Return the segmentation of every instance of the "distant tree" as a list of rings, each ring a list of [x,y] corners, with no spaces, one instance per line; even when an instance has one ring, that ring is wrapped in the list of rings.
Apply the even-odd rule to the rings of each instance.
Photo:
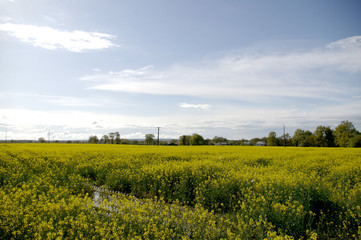
[[[352,123],[353,122],[346,121],[342,121],[336,128],[334,132],[335,138],[335,142],[336,146],[342,147],[346,147],[350,145],[349,144],[350,140],[358,134],[357,130],[355,128]]]
[[[361,146],[361,134],[357,134],[357,135],[350,139],[349,144],[348,142],[348,147],[355,147],[360,148]]]
[[[317,146],[315,144],[315,136],[311,131],[307,131],[305,132],[306,136],[306,140],[305,145],[307,147],[313,147]]]
[[[145,137],[145,141],[146,145],[153,145],[154,143],[154,136],[155,138],[154,134],[146,134]]]
[[[278,145],[278,140],[276,136],[276,133],[272,131],[272,132],[269,133],[267,140],[267,146],[278,146],[279,144]]]
[[[279,137],[278,138],[278,143],[280,146],[284,146],[284,145],[288,146],[292,146],[293,145],[292,143],[292,139],[288,133],[284,134],[283,134]]]
[[[111,145],[112,144],[114,144],[114,140],[116,136],[116,133],[114,132],[110,133],[109,132],[109,137]]]
[[[292,139],[294,146],[300,146],[303,140],[304,130],[300,129],[296,129],[292,138]]]
[[[215,136],[212,140],[213,143],[228,143],[228,142],[227,138]]]
[[[228,141],[227,138],[215,136],[212,140],[212,142],[216,143],[227,142]]]
[[[105,144],[111,143],[110,142],[110,140],[108,135],[103,135],[103,136],[100,141],[104,143]]]
[[[257,142],[265,140],[266,142],[266,139],[256,138],[254,138],[250,140],[251,145],[254,146],[258,143]]]
[[[38,140],[39,143],[45,143],[46,141],[44,137],[40,137]]]
[[[115,142],[116,144],[120,144],[121,142],[120,136],[119,132],[115,132]]]
[[[246,139],[241,139],[239,142],[241,146],[248,146],[252,145],[251,141]]]
[[[97,144],[99,141],[98,137],[95,135],[94,136],[90,136],[88,142],[93,144]]]
[[[180,136],[178,141],[178,145],[190,145],[190,141],[191,137],[190,135],[184,135]]]
[[[214,142],[209,138],[205,139],[204,140],[204,145],[214,145]]]
[[[231,145],[236,146],[237,145],[241,145],[241,140],[228,140],[228,144]]]
[[[314,133],[315,139],[315,146],[320,147],[333,147],[335,146],[334,141],[334,137],[333,130],[328,126],[329,127],[322,126],[318,126],[315,131]]]
[[[202,136],[196,133],[195,133],[191,136],[190,141],[190,145],[204,145],[204,140]]]
[[[126,139],[120,139],[120,143],[118,144],[132,144],[132,142],[130,140]]]
[[[314,135],[308,130],[297,129],[295,132],[293,137],[292,138],[292,139],[294,146],[303,147],[307,147],[314,146]]]
[[[178,145],[178,141],[176,139],[172,139],[168,142],[168,146],[169,144],[174,145]]]

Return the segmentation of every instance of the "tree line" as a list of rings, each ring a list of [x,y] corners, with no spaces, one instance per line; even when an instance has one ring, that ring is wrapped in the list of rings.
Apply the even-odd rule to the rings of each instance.
[[[216,136],[212,139],[204,138],[199,134],[195,133],[191,135],[181,135],[178,139],[174,139],[169,141],[156,141],[154,134],[146,134],[144,140],[145,141],[122,139],[121,140],[119,132],[113,132],[102,136],[101,140],[96,136],[90,136],[88,142],[91,143],[118,144],[134,144],[157,145],[192,145],[190,146],[199,145],[249,145],[253,146],[258,144],[270,146],[285,146],[308,147],[361,147],[361,134],[354,126],[352,122],[346,121],[342,121],[334,130],[329,126],[318,126],[313,133],[310,130],[296,129],[292,137],[287,133],[286,133],[277,138],[276,132],[272,131],[268,134],[268,137],[260,138],[254,138],[250,140],[243,139],[241,140],[228,140],[227,138]]]
[[[270,132],[267,139],[267,146],[283,146],[312,147],[361,147],[361,135],[359,131],[355,128],[352,122],[346,121],[342,121],[334,130],[329,126],[318,126],[314,132],[308,131],[310,130],[296,129],[293,136],[292,138],[287,134],[282,135],[281,137],[277,138],[275,132]]]

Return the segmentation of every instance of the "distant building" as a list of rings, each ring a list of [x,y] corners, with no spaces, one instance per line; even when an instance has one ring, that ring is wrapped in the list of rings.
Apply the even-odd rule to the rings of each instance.
[[[267,145],[265,141],[258,141],[255,146],[266,146]]]

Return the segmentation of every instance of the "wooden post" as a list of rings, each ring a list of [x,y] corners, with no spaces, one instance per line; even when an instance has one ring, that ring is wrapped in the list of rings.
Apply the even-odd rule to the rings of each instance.
[[[157,127],[158,131],[157,142],[158,147],[159,145],[159,129],[161,128]]]

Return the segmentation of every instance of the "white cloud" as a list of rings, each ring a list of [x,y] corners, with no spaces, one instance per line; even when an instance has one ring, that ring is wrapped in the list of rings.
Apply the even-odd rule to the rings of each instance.
[[[156,127],[161,126],[161,136],[168,138],[177,138],[181,135],[186,134],[199,133],[206,137],[222,136],[232,139],[260,137],[265,136],[272,130],[280,128],[285,124],[288,132],[292,135],[295,129],[299,128],[314,131],[318,125],[322,125],[334,127],[343,120],[348,120],[354,123],[356,129],[361,130],[361,113],[354,109],[361,109],[361,102],[358,98],[355,102],[326,106],[316,106],[311,108],[301,109],[294,107],[278,107],[270,108],[266,106],[258,106],[257,108],[225,105],[212,106],[212,111],[195,111],[190,114],[171,114],[159,116],[132,116],[125,114],[109,114],[96,112],[67,110],[60,110],[54,111],[0,108],[0,117],[2,116],[0,127],[0,135],[6,131],[10,134],[8,139],[30,139],[42,137],[47,137],[46,132],[50,129],[57,134],[57,139],[87,139],[91,134],[100,136],[117,130],[123,138],[143,138],[146,133],[156,133]]]
[[[41,96],[39,97],[44,97],[48,101],[53,103],[59,106],[72,107],[92,107],[101,106],[101,104],[97,103],[96,103],[92,100],[79,98],[71,97],[66,97],[60,96],[62,97],[56,96]]]
[[[264,54],[229,56],[212,60],[198,67],[183,65],[176,65],[163,70],[157,70],[153,66],[137,69],[125,69],[117,72],[97,73],[81,78],[89,83],[89,88],[101,90],[140,93],[149,94],[180,95],[224,99],[232,99],[252,101],[265,101],[277,97],[294,97],[336,100],[341,96],[348,95],[350,91],[360,91],[360,85],[355,85],[347,81],[344,76],[361,73],[361,47],[357,44],[349,44],[349,48],[345,49],[321,48],[304,52],[277,54]],[[355,37],[350,39],[340,40],[340,42],[358,42],[361,37]],[[342,78],[338,77],[341,72]]]
[[[53,104],[51,105],[66,107],[98,107],[102,106],[102,100],[96,100],[89,98],[76,97],[62,96],[57,96],[45,95],[28,93],[12,92],[0,92],[0,99],[4,99],[2,100],[5,101],[11,98],[22,99],[22,101],[29,102],[27,101],[35,102],[33,101],[46,102]]]
[[[141,132],[134,132],[136,133],[131,133],[123,135],[121,135],[121,138],[126,139],[143,139],[145,137],[145,133]]]
[[[70,32],[68,31],[63,31],[56,29],[44,26],[40,26],[20,24],[7,23],[3,24],[0,24],[0,30],[5,31],[24,42],[30,43],[35,46],[40,47],[51,50],[62,48],[66,49],[73,52],[81,52],[85,50],[91,50],[108,48],[117,46],[110,41],[114,36],[107,34],[95,32],[87,32],[75,30]]]
[[[72,97],[35,95],[42,101],[46,101],[73,111],[60,110],[56,111],[38,111],[27,109],[0,109],[0,117],[4,115],[0,127],[7,130],[10,136],[21,136],[21,139],[46,136],[47,129],[53,129],[59,139],[86,139],[91,135],[101,135],[118,130],[123,138],[143,138],[146,133],[155,133],[155,126],[161,126],[161,136],[176,138],[184,134],[201,133],[204,137],[223,136],[230,139],[260,137],[265,136],[271,131],[285,124],[288,129],[299,128],[313,131],[319,124],[334,127],[342,120],[352,121],[357,129],[361,129],[361,112],[356,110],[361,108],[361,86],[359,80],[361,69],[361,47],[356,44],[349,44],[348,48],[338,47],[329,47],[301,52],[262,54],[242,54],[222,57],[196,65],[176,65],[160,70],[152,66],[135,69],[125,69],[108,72],[93,69],[89,75],[82,78],[90,89],[160,95],[173,95],[192,96],[182,100],[166,101],[162,115],[149,116],[136,113],[132,116],[124,109],[117,108],[117,114],[106,114],[99,108],[90,110],[95,112],[75,111],[79,107],[97,107],[107,103],[102,100]],[[179,103],[178,107],[204,111],[181,111],[177,109],[167,112],[168,105]],[[341,40],[343,46],[347,45],[348,40]],[[290,103],[288,97],[298,98]],[[137,110],[145,107],[138,104]],[[295,130],[286,130],[291,134]],[[249,105],[245,101],[254,103]],[[282,102],[282,106],[277,105]]]
[[[205,110],[209,110],[211,106],[208,104],[191,104],[185,103],[181,103],[178,105],[182,108],[192,108]]]
[[[340,49],[353,48],[357,47],[360,48],[361,46],[361,36],[354,36],[352,37],[351,37],[339,40],[331,43],[326,46],[327,47],[332,49],[333,48],[342,48]]]

